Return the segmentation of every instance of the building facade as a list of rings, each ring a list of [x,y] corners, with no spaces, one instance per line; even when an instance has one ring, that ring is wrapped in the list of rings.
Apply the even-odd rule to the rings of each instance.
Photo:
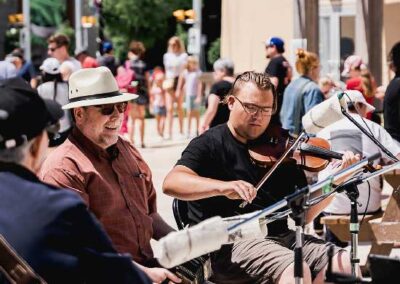
[[[286,50],[285,55],[292,64],[294,63],[294,53],[297,47],[303,47],[320,55],[322,68],[321,74],[330,76],[339,81],[344,59],[351,54],[359,54],[368,65],[378,84],[387,84],[391,76],[387,64],[387,55],[395,42],[400,41],[400,16],[400,0],[283,0],[279,1],[267,0],[237,0],[233,1],[222,0],[221,46],[221,55],[232,59],[235,63],[237,72],[248,70],[263,71],[267,63],[264,42],[269,36],[278,36],[284,39],[286,44]]]

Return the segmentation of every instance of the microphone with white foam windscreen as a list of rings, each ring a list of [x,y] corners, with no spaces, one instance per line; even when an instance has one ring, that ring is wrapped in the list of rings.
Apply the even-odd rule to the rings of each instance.
[[[220,249],[222,245],[232,243],[234,240],[261,237],[267,236],[267,228],[265,218],[256,219],[255,221],[248,223],[231,233],[228,229],[229,226],[253,215],[259,211],[251,213],[227,218],[222,218],[218,216],[208,219],[196,225],[180,231],[173,232],[159,240],[158,244],[154,246],[155,255],[161,265],[167,268],[171,268],[203,255],[207,254]]]
[[[333,96],[321,103],[315,106],[311,109],[303,116],[302,120],[302,124],[305,131],[309,134],[315,134],[326,127],[335,122],[343,118],[342,109],[343,108],[347,111],[347,104],[344,98],[344,93],[340,93]]]

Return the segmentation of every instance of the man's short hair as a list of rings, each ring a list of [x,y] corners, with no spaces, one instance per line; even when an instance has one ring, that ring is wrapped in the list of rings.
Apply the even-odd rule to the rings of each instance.
[[[213,65],[214,70],[218,70],[223,71],[229,76],[233,76],[234,74],[234,63],[229,59],[225,58],[221,58],[217,60],[216,60]]]
[[[131,41],[130,45],[129,46],[129,50],[140,58],[141,57],[143,56],[146,50],[144,44],[142,42],[138,41]]]
[[[20,145],[16,147],[3,149],[0,148],[0,160],[1,162],[10,163],[21,164],[24,159],[26,156],[30,146],[33,142],[35,140],[31,140],[29,141],[25,141]]]
[[[68,37],[66,35],[62,34],[57,34],[49,37],[47,41],[50,45],[50,43],[55,43],[57,46],[58,47],[64,46],[69,47],[70,43],[70,41]]]
[[[246,83],[252,83],[257,86],[258,89],[265,91],[271,91],[273,95],[273,113],[275,113],[277,109],[277,97],[275,88],[273,84],[270,79],[270,76],[264,73],[260,73],[252,71],[248,71],[239,75],[235,80],[230,91],[224,99],[225,104],[229,96],[236,96],[237,94]]]

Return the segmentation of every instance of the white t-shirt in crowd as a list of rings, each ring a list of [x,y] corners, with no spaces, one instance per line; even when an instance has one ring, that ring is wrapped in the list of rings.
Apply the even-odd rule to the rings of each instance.
[[[198,92],[199,77],[201,76],[201,71],[199,70],[192,72],[190,72],[186,69],[185,69],[182,74],[185,80],[185,92],[186,96],[192,97],[196,97]]]
[[[69,57],[69,58],[62,62],[60,66],[60,70],[61,69],[65,66],[67,66],[69,70],[70,68],[71,74],[81,69],[82,67],[80,62],[76,59],[72,57]]]
[[[69,103],[68,94],[68,84],[64,82],[57,82],[57,95],[54,94],[54,82],[50,82],[46,82],[38,86],[37,90],[40,96],[44,99],[54,100],[54,101],[58,102],[61,106]],[[71,119],[69,110],[64,110],[64,116],[60,120],[60,133],[64,132],[71,127]]]
[[[162,88],[155,85],[153,85],[150,91],[154,99],[153,104],[154,106],[159,107],[164,107],[165,105],[165,94]]]
[[[338,152],[343,152],[348,150],[354,153],[360,153],[362,157],[371,155],[380,151],[383,160],[374,162],[374,166],[380,163],[387,163],[391,161],[380,149],[347,118],[343,118],[320,131],[316,136],[329,140],[331,146],[331,150]],[[364,120],[374,137],[379,141],[391,152],[395,155],[400,154],[400,146],[383,127],[367,119]],[[329,206],[325,208],[324,212],[335,214],[350,214],[350,200],[344,192],[336,194]],[[380,209],[381,203],[381,185],[379,176],[369,180],[370,188],[370,198],[366,212],[374,212]],[[357,208],[360,215],[366,210],[368,196],[368,185],[366,182],[358,186],[359,192],[359,202],[362,206]],[[320,180],[330,175],[333,168],[329,166],[318,174]],[[352,113],[352,117],[366,129],[365,125],[360,116]]]
[[[165,78],[170,79],[178,77],[183,70],[185,66],[188,57],[187,53],[175,54],[177,53],[168,52],[164,54],[163,59],[164,66],[165,70]]]

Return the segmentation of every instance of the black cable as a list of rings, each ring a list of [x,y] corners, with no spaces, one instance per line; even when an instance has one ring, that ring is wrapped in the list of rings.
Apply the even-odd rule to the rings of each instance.
[[[353,104],[354,108],[356,111],[358,115],[361,119],[371,135],[373,135],[372,131],[371,130],[365,120],[361,115],[358,110],[356,105],[354,101],[352,101],[348,94],[345,91],[344,93],[347,97],[350,103],[351,102]]]
[[[366,206],[364,211],[363,216],[360,222],[360,226],[362,224],[366,215],[370,200],[371,192],[371,187],[369,181],[367,181],[368,187],[368,197]]]

